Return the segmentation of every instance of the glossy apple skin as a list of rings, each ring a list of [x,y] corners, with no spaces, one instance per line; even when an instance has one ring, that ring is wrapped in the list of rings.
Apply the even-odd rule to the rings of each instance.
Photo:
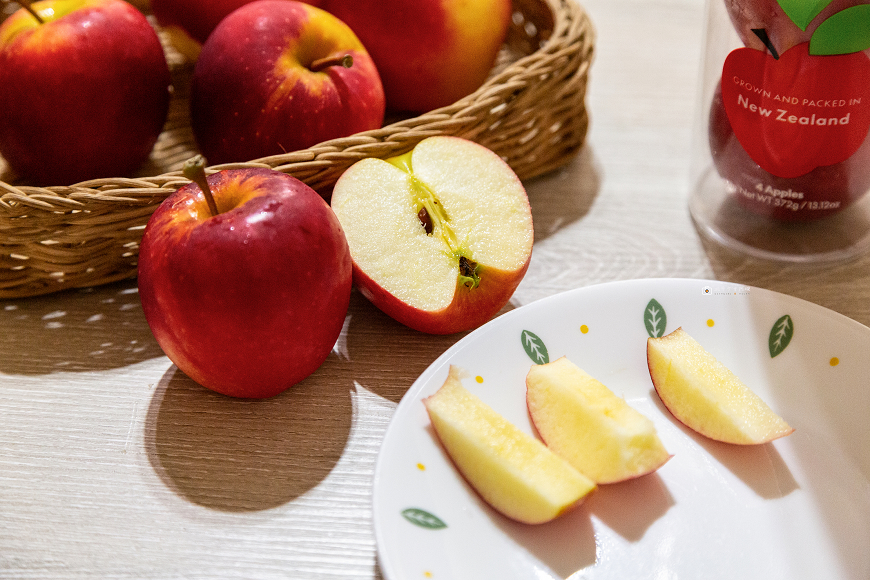
[[[120,0],[60,0],[34,3],[36,10],[52,7],[63,16],[40,25],[22,8],[0,26],[0,153],[14,171],[41,185],[68,184],[94,178],[129,175],[146,161],[164,125],[169,105],[171,78],[161,45],[155,32],[143,15],[131,5]]]
[[[411,328],[425,333],[444,335],[467,331],[483,325],[495,316],[508,302],[527,271],[531,257],[516,271],[505,271],[482,266],[478,272],[480,282],[477,288],[471,289],[459,283],[453,300],[449,306],[439,311],[427,311],[411,306],[391,294],[371,278],[354,263],[353,270],[353,280],[360,293],[379,309],[395,320]]]
[[[734,196],[742,206],[754,213],[780,221],[811,221],[837,213],[865,195],[870,188],[870,138],[865,139],[856,152],[845,161],[830,165],[820,166],[799,177],[785,178],[774,175],[760,167],[748,154],[736,137],[726,113],[722,98],[721,88],[717,87],[711,104],[708,136],[713,162],[718,174],[735,188]],[[760,183],[765,191],[769,187],[780,192],[793,192],[803,194],[800,198],[790,198],[788,193],[777,196],[763,195],[759,198],[758,187]],[[803,201],[813,205],[800,206]]]
[[[513,4],[508,0],[324,0],[321,6],[349,25],[359,37],[371,55],[380,73],[386,95],[388,108],[399,111],[423,112],[449,105],[476,90],[485,80],[505,39],[510,23]]]
[[[191,123],[199,148],[211,164],[250,160],[307,148],[320,142],[382,127],[385,108],[383,89],[375,65],[352,31],[332,15],[315,7],[287,0],[259,0],[239,8],[224,19],[207,40],[194,70],[191,91]],[[352,68],[333,66],[317,73],[306,68],[317,58],[350,54],[353,58]]]
[[[221,213],[212,218],[198,185],[186,185],[165,200],[149,220],[140,248],[138,286],[145,317],[156,339],[170,360],[193,380],[210,389],[233,397],[258,398],[272,397],[309,376],[324,362],[340,334],[349,304],[352,280],[352,263],[343,231],[327,203],[307,185],[288,175],[267,169],[224,170],[207,178]]]
[[[151,9],[159,24],[163,27],[168,29],[175,28],[185,33],[193,43],[202,45],[211,33],[224,18],[236,9],[255,0],[151,0]],[[320,5],[320,0],[299,0],[308,4],[316,6]]]

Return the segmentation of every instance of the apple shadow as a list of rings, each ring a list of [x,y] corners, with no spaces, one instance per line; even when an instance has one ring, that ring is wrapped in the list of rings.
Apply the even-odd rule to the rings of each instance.
[[[590,210],[601,188],[602,178],[601,166],[588,142],[578,152],[575,157],[562,167],[524,182],[533,214],[535,242],[541,241],[555,234],[564,227],[584,217]]]
[[[650,526],[665,515],[675,504],[675,500],[658,473],[651,473],[643,476],[622,482],[600,485],[596,491],[587,501],[587,509],[611,529],[629,541],[636,542],[641,540]]]
[[[429,335],[412,329],[394,320],[379,310],[358,292],[353,291],[351,298],[345,332],[337,348],[346,361],[349,380],[356,381],[365,388],[397,404],[415,381],[439,356],[470,332],[464,332],[448,335]],[[508,303],[497,316],[514,308]]]
[[[259,400],[236,399],[213,392],[199,385],[173,366],[167,370],[156,389],[148,410],[144,433],[147,456],[154,470],[165,484],[178,495],[197,505],[224,512],[250,512],[280,506],[306,493],[326,478],[339,461],[350,435],[352,416],[351,392],[344,381],[326,382],[321,370],[275,397]],[[335,366],[338,358],[331,354],[323,367]]]
[[[42,375],[57,372],[80,372],[121,368],[165,355],[153,337],[142,312],[136,280],[130,279],[97,287],[67,290],[45,296],[0,300],[0,349],[5,355],[0,358],[0,372],[7,374]]]
[[[715,441],[696,432],[682,423],[669,412],[653,389],[651,389],[650,396],[663,414],[678,428],[763,499],[779,499],[789,495],[800,487],[794,476],[772,442],[756,445],[738,445]]]

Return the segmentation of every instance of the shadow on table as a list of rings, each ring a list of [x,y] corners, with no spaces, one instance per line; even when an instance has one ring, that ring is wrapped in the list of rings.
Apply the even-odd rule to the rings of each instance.
[[[8,374],[41,375],[56,372],[80,372],[120,368],[164,355],[154,339],[144,318],[135,279],[92,288],[65,291],[45,296],[0,301],[0,372]]]
[[[276,397],[262,400],[243,400],[220,395],[202,387],[173,366],[165,373],[152,398],[145,425],[145,444],[149,460],[155,471],[169,488],[193,503],[221,511],[239,512],[269,509],[286,503],[302,495],[325,479],[338,462],[348,440],[353,413],[350,390],[344,380],[323,380],[324,373],[317,373]],[[332,354],[324,366],[337,364],[337,358]]]
[[[586,145],[578,153],[575,158],[561,168],[524,182],[532,209],[536,244],[555,234],[560,230],[585,216],[590,210],[600,190],[602,181],[600,164],[590,146]]]

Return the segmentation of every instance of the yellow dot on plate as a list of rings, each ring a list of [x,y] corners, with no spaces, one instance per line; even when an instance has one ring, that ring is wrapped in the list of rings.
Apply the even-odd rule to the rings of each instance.
[[[712,319],[708,319],[707,321],[707,325],[708,327],[712,327],[715,325],[715,321]]]
[[[427,571],[425,572],[424,573],[424,577],[428,578],[432,578],[433,576],[431,572]]]
[[[476,380],[477,383],[483,383],[484,380],[482,376],[476,376],[475,380]]]
[[[589,329],[588,326],[584,324],[585,325],[581,325],[580,329],[581,333],[585,334],[588,333]]]
[[[426,468],[424,464],[420,463],[418,463],[417,466],[418,469],[422,471],[425,471]]]
[[[832,357],[830,360],[830,365],[833,366],[837,366],[839,363],[840,362],[838,357]]]

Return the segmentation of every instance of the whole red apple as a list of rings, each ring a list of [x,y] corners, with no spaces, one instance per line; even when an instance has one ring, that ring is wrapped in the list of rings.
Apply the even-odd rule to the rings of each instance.
[[[381,76],[389,109],[422,112],[449,105],[478,89],[490,72],[510,26],[512,11],[512,0],[324,0],[321,6],[349,25],[359,37],[373,59]]]
[[[130,174],[147,159],[161,131],[167,115],[171,80],[164,54],[156,33],[141,12],[123,0],[43,0],[32,5],[42,22],[22,8],[0,26],[0,152],[13,170],[42,185],[71,183],[89,179]]]
[[[158,22],[169,34],[175,47],[189,58],[195,60],[198,56],[202,45],[220,21],[237,8],[249,3],[254,0],[151,0],[151,9]],[[320,5],[320,0],[299,0],[315,6]]]
[[[362,44],[349,28],[337,18],[318,8],[291,0],[259,0],[235,10],[221,22],[205,43],[194,71],[191,90],[191,123],[200,151],[214,164],[249,160],[306,148],[323,141],[382,127],[385,108],[384,95],[378,71]]]
[[[525,189],[515,173],[498,155],[479,144],[458,137],[441,136],[424,139],[410,153],[387,160],[368,158],[354,164],[338,178],[330,202],[345,232],[353,261],[354,281],[361,293],[386,314],[413,329],[434,334],[449,334],[473,329],[492,319],[508,301],[523,278],[530,263],[534,235],[531,211]]]
[[[138,286],[145,317],[159,345],[178,368],[195,381],[212,390],[234,397],[263,398],[278,394],[313,373],[326,359],[341,331],[349,303],[352,280],[352,263],[342,228],[323,198],[298,179],[267,168],[225,170],[208,176],[207,185],[190,184],[168,197],[153,214],[144,232],[139,255]],[[214,214],[203,191],[204,186],[212,192],[215,205]]]

